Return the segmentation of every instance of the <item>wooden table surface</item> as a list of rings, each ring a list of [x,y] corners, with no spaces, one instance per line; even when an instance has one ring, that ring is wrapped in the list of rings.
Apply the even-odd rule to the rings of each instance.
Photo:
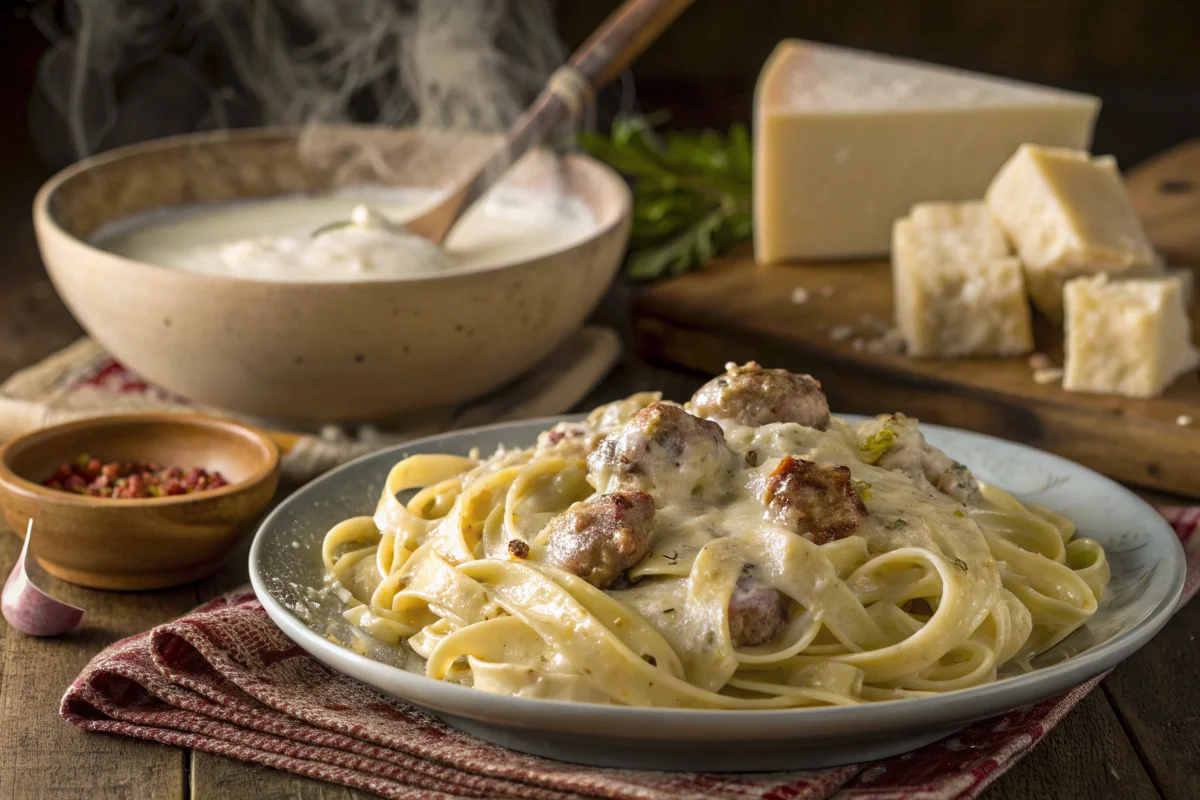
[[[79,731],[58,719],[58,703],[67,686],[98,651],[112,641],[174,618],[210,596],[247,582],[245,545],[215,578],[170,591],[126,594],[92,591],[60,583],[49,587],[57,596],[87,609],[83,628],[61,639],[38,640],[0,626],[0,798],[87,796],[91,798],[347,798],[361,793],[212,755]],[[1200,605],[1198,601],[1178,614],[1153,642],[1121,666],[1022,762],[985,792],[985,800],[1084,798],[1165,798],[1183,800],[1200,797]],[[68,343],[80,333],[38,267],[27,220],[14,215],[0,222],[10,266],[0,271],[0,379]],[[669,398],[684,400],[705,377],[654,367],[629,354],[618,368],[580,407],[587,408],[644,388],[662,388]],[[598,312],[599,318],[625,329],[631,292],[618,284]],[[0,567],[6,575],[18,552],[18,537],[0,530]]]

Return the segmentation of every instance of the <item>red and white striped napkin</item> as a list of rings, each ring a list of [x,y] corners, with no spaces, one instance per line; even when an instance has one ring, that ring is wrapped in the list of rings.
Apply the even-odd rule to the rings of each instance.
[[[523,798],[549,800],[585,797],[648,800],[787,798],[791,800],[948,800],[974,797],[1029,752],[1104,676],[1094,679],[1060,697],[975,725],[915,752],[879,762],[817,771],[739,774],[666,773],[582,767],[506,750],[451,728],[422,711],[384,697],[365,686],[329,670],[303,652],[274,625],[250,592],[242,591],[210,601],[179,620],[116,643],[98,655],[69,688],[60,706],[63,719],[81,728],[199,749],[395,798],[429,800],[464,798]],[[1187,602],[1200,588],[1200,508],[1162,508],[1188,550]]]

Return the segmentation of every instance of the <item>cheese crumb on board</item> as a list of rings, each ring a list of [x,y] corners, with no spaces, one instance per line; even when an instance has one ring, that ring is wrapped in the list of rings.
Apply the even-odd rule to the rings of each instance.
[[[976,355],[1019,355],[1032,350],[1032,330],[1021,265],[1012,255],[1006,237],[983,202],[922,204],[914,207],[910,216],[897,220],[893,228],[892,269],[897,326],[906,341],[908,355],[916,357],[960,357]]]
[[[1036,384],[1048,384],[1056,382],[1062,379],[1064,375],[1064,369],[1057,367],[1047,367],[1045,368],[1035,369],[1033,373],[1033,378]]]
[[[1102,272],[1118,272],[1135,269],[1157,271],[1160,264],[1128,196],[1116,164],[1111,155],[1093,158],[1086,152],[1026,144],[1021,146],[997,173],[986,193],[986,202],[1012,240],[1025,267],[1027,288],[1036,307],[1054,321],[1062,318],[1063,285],[1070,278]]]
[[[756,85],[754,138],[754,240],[756,261],[765,264],[801,260],[882,256],[888,252],[892,222],[916,203],[927,201],[965,201],[980,198],[998,169],[1024,141],[1070,148],[1088,148],[1100,102],[1093,97],[918,62],[798,40],[785,40],[776,47],[764,66]]]
[[[1200,354],[1191,341],[1190,322],[1184,310],[1181,281],[1177,278],[1113,281],[1103,274],[1069,281],[1065,288],[1066,339],[1064,388],[1073,391],[1124,395],[1134,397],[1157,397],[1181,375],[1194,369],[1200,362]]]

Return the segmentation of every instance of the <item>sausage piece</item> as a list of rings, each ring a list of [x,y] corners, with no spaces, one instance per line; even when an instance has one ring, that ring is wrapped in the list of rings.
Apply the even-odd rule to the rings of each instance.
[[[588,457],[589,479],[599,492],[638,490],[652,493],[660,504],[689,495],[723,466],[729,453],[725,446],[723,430],[716,423],[693,416],[677,405],[656,402],[641,410],[619,430],[606,437]]]
[[[711,380],[695,393],[687,406],[699,417],[730,421],[747,426],[759,426],[772,423],[790,422],[822,430],[828,429],[830,422],[830,409],[820,383],[810,375],[796,374],[780,369],[765,369],[754,361],[741,366],[729,365],[725,374]]]
[[[776,590],[765,586],[749,576],[743,576],[738,580],[728,606],[730,636],[735,647],[751,647],[765,644],[773,639],[783,627],[787,618],[786,596]]]
[[[791,530],[818,545],[843,538],[853,532],[867,513],[865,505],[854,488],[849,468],[838,465],[819,465],[813,462],[786,456],[767,478],[763,500],[766,507],[765,518]]]
[[[633,491],[594,496],[575,505],[551,521],[546,550],[547,562],[580,577],[600,589],[607,588],[619,575],[642,560],[650,549],[655,510],[652,496],[642,492]]]

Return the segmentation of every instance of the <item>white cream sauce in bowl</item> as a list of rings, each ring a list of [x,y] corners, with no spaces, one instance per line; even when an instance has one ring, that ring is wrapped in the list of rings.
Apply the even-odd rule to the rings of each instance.
[[[203,405],[290,424],[381,420],[461,403],[496,389],[536,366],[575,332],[603,296],[621,264],[630,231],[631,194],[625,181],[607,166],[582,154],[530,153],[510,170],[498,191],[471,210],[445,248],[449,267],[405,260],[401,246],[389,240],[383,254],[370,249],[381,237],[335,236],[304,256],[278,254],[288,236],[304,251],[322,225],[348,221],[357,204],[398,222],[436,198],[432,191],[411,188],[451,186],[495,149],[496,136],[337,126],[314,138],[297,129],[250,129],[193,134],[114,150],[72,165],[45,184],[34,204],[34,222],[44,262],[55,287],[84,330],[123,364],[149,381]],[[528,200],[514,212],[502,199]],[[274,247],[269,264],[253,254]],[[376,260],[355,264],[364,249]],[[349,255],[332,247],[345,238]]]
[[[583,241],[595,231],[597,221],[585,203],[577,197],[502,185],[494,188],[464,215],[442,247],[403,230],[402,224],[434,205],[442,195],[441,190],[361,185],[315,195],[287,195],[267,199],[156,210],[109,222],[89,237],[92,244],[106,251],[145,263],[197,273],[267,281],[334,282],[384,280],[434,273],[458,268],[509,263],[556,252]]]

